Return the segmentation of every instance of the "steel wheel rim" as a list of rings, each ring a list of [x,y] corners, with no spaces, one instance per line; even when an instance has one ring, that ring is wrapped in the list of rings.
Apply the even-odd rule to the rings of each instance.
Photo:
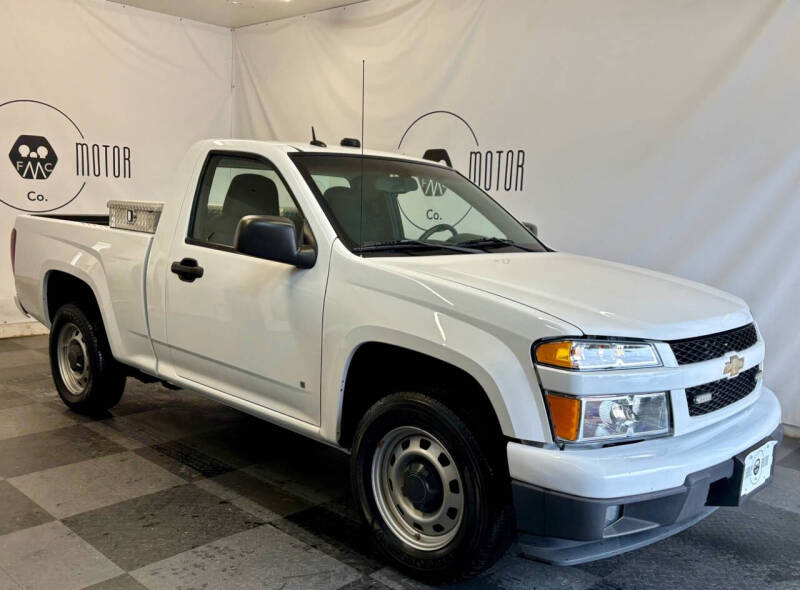
[[[434,551],[449,544],[460,529],[464,506],[462,478],[450,452],[436,437],[418,427],[404,426],[389,431],[379,442],[373,456],[371,475],[373,495],[382,518],[392,532],[405,544],[422,551]],[[439,502],[435,482],[440,481],[441,500]]]
[[[72,395],[82,395],[87,387],[91,372],[88,350],[83,334],[74,323],[68,322],[61,327],[58,337],[56,354],[60,374],[65,385]]]

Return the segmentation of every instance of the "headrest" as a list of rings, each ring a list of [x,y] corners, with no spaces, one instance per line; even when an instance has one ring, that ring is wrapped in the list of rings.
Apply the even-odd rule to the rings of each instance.
[[[351,187],[334,186],[327,189],[322,197],[330,204],[334,201],[349,199],[356,197],[360,198],[360,194],[356,193]]]
[[[272,180],[258,174],[247,173],[234,176],[229,187],[223,207],[223,215],[240,218],[246,215],[256,214],[267,215],[279,215],[279,203],[277,187]]]

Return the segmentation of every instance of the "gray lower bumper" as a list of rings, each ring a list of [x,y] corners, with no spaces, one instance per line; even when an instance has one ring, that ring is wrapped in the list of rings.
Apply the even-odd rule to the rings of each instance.
[[[771,440],[781,441],[783,430],[779,427],[770,436],[728,460],[688,476],[683,485],[672,489],[635,496],[607,499],[583,498],[543,489],[517,481],[512,482],[513,494],[522,551],[529,557],[559,565],[570,565],[600,559],[639,548],[658,541],[688,528],[711,514],[718,506],[737,506],[750,496],[740,497],[744,458],[752,450]]]
[[[555,565],[569,566],[602,559],[637,549],[649,545],[685,530],[713,513],[718,507],[706,507],[690,519],[680,523],[658,527],[632,534],[589,542],[521,534],[519,541],[522,554],[534,559]]]

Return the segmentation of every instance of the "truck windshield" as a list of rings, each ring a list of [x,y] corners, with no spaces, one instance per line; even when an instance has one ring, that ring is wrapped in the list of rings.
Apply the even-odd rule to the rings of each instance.
[[[383,256],[480,253],[490,251],[522,252],[542,252],[547,250],[531,232],[490,197],[457,172],[437,165],[380,157],[302,153],[290,155],[319,201],[344,244],[353,251],[365,256]]]

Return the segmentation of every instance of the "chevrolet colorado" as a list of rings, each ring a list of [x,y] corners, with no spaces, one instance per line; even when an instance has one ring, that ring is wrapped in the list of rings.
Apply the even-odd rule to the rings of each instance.
[[[762,383],[763,339],[744,301],[700,284],[633,267],[550,250],[537,238],[534,226],[520,222],[458,172],[433,162],[349,148],[238,140],[206,140],[192,146],[160,202],[110,202],[110,216],[19,216],[11,236],[18,305],[50,328],[50,353],[54,383],[65,404],[81,413],[109,409],[121,398],[127,377],[156,380],[193,391],[349,452],[354,499],[379,548],[394,562],[428,581],[448,581],[475,574],[501,555],[518,532],[523,552],[549,563],[574,564],[634,549],[681,531],[722,506],[738,506],[770,481],[773,449],[781,438],[779,402]]]

